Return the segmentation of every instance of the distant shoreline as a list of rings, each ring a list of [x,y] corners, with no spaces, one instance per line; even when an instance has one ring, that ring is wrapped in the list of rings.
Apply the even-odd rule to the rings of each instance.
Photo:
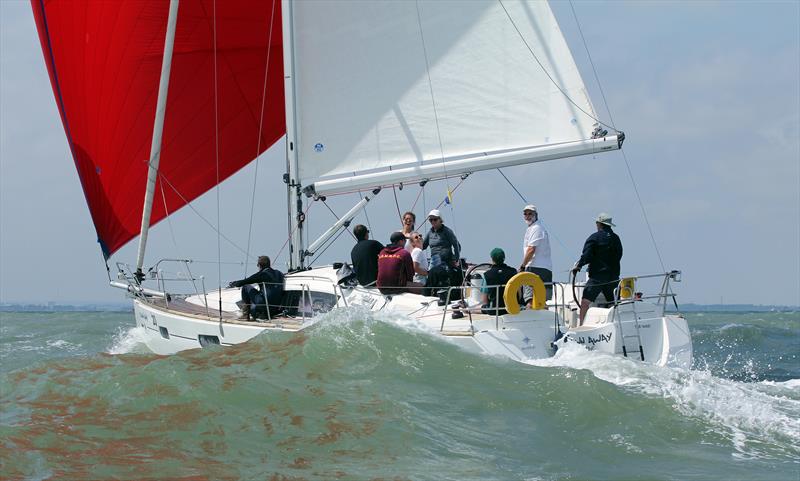
[[[0,303],[0,312],[133,312],[132,303],[77,303],[73,304],[49,302],[45,304],[21,303]],[[698,304],[688,303],[679,305],[679,311],[684,312],[795,312],[800,311],[800,306],[771,305],[735,304]]]
[[[132,312],[133,308],[131,303],[80,303],[72,304],[52,303],[43,304],[21,303],[4,303],[0,304],[0,312]]]

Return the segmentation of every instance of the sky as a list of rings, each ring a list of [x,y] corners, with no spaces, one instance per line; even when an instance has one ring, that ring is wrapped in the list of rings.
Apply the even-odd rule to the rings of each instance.
[[[503,170],[524,198],[524,202],[496,170],[472,174],[455,193],[453,205],[442,210],[445,223],[456,230],[468,260],[485,263],[493,246],[505,248],[510,266],[520,264],[525,225],[520,214],[525,203],[535,203],[551,236],[555,279],[564,281],[600,211],[611,213],[624,246],[623,275],[656,273],[674,269],[682,270],[682,283],[674,285],[680,303],[700,303],[800,305],[800,2],[574,1],[574,7],[603,90],[598,86],[568,1],[551,2],[600,117],[626,133],[625,156],[618,152],[514,167]],[[28,1],[1,0],[0,5],[0,302],[122,302],[125,294],[108,286],[108,276],[56,107]],[[242,255],[250,240],[250,253],[271,255],[277,267],[285,265],[286,205],[283,174],[284,146],[282,141],[223,184],[218,193],[221,207],[220,231],[239,248],[218,237],[203,219],[215,226],[217,193],[214,189],[151,230],[146,263],[150,266],[160,258],[191,258],[194,275],[203,275],[207,288],[239,278],[254,270],[254,261]],[[384,190],[355,221],[369,225],[375,238],[384,242],[399,225],[398,212],[411,208],[421,191],[414,185],[399,191]],[[346,233],[313,262],[319,265],[348,259],[353,239]],[[420,219],[446,194],[444,183],[429,183],[414,209]],[[336,219],[318,202],[309,211],[310,234],[319,233]],[[135,240],[113,255],[109,264],[114,274],[116,262],[135,264]],[[343,214],[359,198],[341,197],[327,202],[336,213]],[[251,232],[249,206],[255,184],[258,203]],[[643,208],[658,248],[656,253]]]

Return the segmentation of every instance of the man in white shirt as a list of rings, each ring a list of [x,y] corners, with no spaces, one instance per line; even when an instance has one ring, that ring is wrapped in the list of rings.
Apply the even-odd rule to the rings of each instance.
[[[528,226],[525,232],[523,247],[523,260],[518,272],[528,271],[538,275],[546,285],[546,297],[550,299],[552,292],[552,264],[549,234],[539,221],[537,207],[529,204],[523,208],[523,216]],[[530,307],[533,294],[533,290],[526,286],[523,293],[526,304]]]

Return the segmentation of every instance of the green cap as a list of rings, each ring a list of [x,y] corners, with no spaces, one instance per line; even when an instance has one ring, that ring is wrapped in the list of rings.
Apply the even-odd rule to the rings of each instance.
[[[503,263],[505,259],[505,253],[502,248],[496,247],[490,252],[490,256],[493,262],[499,264],[499,263]]]

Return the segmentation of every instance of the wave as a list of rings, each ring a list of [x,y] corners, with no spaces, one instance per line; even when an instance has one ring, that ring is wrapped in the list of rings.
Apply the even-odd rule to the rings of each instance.
[[[12,372],[1,381],[12,387],[0,394],[6,412],[1,420],[0,463],[5,473],[33,477],[51,470],[66,478],[85,478],[85,467],[99,465],[111,477],[191,478],[362,479],[403,477],[410,479],[636,479],[642,472],[669,473],[676,479],[783,479],[797,467],[781,468],[800,457],[800,398],[796,382],[746,383],[715,377],[710,371],[661,368],[586,350],[569,343],[552,358],[525,364],[468,352],[413,321],[398,315],[350,308],[331,311],[310,329],[296,333],[264,333],[247,343],[226,348],[212,347],[162,357],[141,351],[137,329],[120,329],[106,353],[47,362]]]
[[[150,352],[146,345],[146,334],[143,327],[138,326],[134,327],[118,327],[112,339],[111,344],[105,351],[109,354],[116,355],[134,353],[139,353],[144,354]]]
[[[800,442],[800,392],[777,392],[766,389],[761,384],[740,382],[717,377],[707,370],[688,370],[655,366],[601,353],[588,351],[581,346],[573,344],[559,350],[553,358],[530,362],[535,365],[552,367],[556,366],[590,370],[597,378],[650,397],[667,399],[678,414],[699,419],[709,424],[710,428],[729,439],[739,456],[750,456],[772,458],[776,447],[780,453],[798,455],[800,451],[796,448]],[[789,382],[772,384],[794,389],[799,384]]]

